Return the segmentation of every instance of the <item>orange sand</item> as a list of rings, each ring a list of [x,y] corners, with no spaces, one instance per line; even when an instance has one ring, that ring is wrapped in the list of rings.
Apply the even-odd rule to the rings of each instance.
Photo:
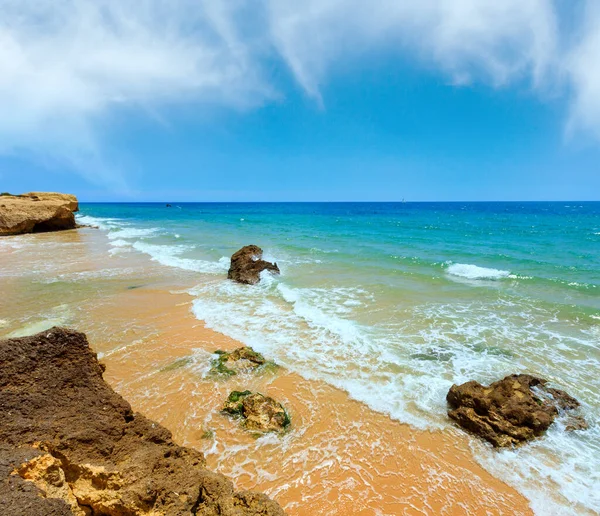
[[[83,292],[68,324],[86,333],[107,366],[105,379],[139,411],[170,428],[179,443],[205,451],[209,467],[232,477],[239,488],[263,490],[278,501],[290,515],[405,515],[500,514],[523,515],[532,513],[525,498],[478,466],[469,451],[469,437],[459,432],[430,432],[414,430],[349,398],[346,393],[321,382],[308,380],[282,368],[256,376],[241,375],[221,380],[204,377],[214,350],[239,348],[240,343],[204,327],[191,313],[188,294],[170,292],[195,285],[192,273],[176,274],[138,255],[115,258],[118,267],[132,267],[131,276],[100,284],[98,290]],[[273,396],[287,407],[292,419],[292,430],[282,437],[271,435],[256,439],[219,412],[223,401],[233,389],[249,389]],[[106,267],[106,256],[99,253],[104,245],[101,232],[85,231],[29,237],[29,243],[61,241],[69,244],[70,253],[52,253],[53,247],[38,246],[30,257],[29,269],[49,262],[56,270],[85,273]],[[4,301],[12,290],[20,303],[0,302],[0,319],[10,319],[13,311],[23,309],[32,319],[38,311],[61,303],[55,299],[19,291],[19,278],[0,277]],[[23,271],[23,254],[1,247],[2,270]],[[129,291],[126,287],[146,285]]]

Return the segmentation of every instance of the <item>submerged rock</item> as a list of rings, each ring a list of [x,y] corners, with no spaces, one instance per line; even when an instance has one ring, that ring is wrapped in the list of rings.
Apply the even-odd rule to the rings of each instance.
[[[235,253],[231,258],[231,263],[227,278],[243,284],[255,285],[260,281],[260,273],[265,270],[279,275],[280,271],[276,263],[272,263],[262,260],[263,250],[259,247],[255,245],[250,245],[244,247]]]
[[[282,432],[290,425],[290,418],[282,405],[272,398],[263,395],[259,393],[252,393],[249,391],[232,391],[224,405],[223,412],[242,419],[242,424],[246,429],[261,432]]]
[[[250,347],[241,347],[231,352],[217,351],[218,358],[213,361],[211,371],[214,374],[221,374],[229,376],[233,376],[240,372],[246,372],[258,369],[268,363],[262,355],[254,350]]]
[[[102,377],[103,369],[88,344],[85,335],[71,330],[54,328],[34,336],[0,341],[0,502],[0,515],[100,515],[109,516],[174,515],[279,516],[285,514],[278,505],[263,494],[245,491],[235,491],[232,483],[223,476],[207,470],[203,454],[196,450],[179,446],[173,442],[169,430],[131,410],[131,406],[105,383]]]
[[[525,374],[508,376],[486,387],[475,381],[471,381],[460,385],[453,385],[448,392],[447,399],[449,406],[448,415],[465,429],[485,439],[497,447],[505,447],[521,444],[543,434],[555,420],[560,413],[571,412],[579,407],[579,402],[564,391],[547,387],[547,381]],[[569,414],[566,430],[571,430],[588,428],[585,420],[576,414]]]
[[[47,232],[72,229],[76,227],[74,212],[78,210],[78,203],[75,196],[56,193],[44,193],[36,192],[17,196],[6,194],[0,195],[0,235],[13,235],[27,233]]]

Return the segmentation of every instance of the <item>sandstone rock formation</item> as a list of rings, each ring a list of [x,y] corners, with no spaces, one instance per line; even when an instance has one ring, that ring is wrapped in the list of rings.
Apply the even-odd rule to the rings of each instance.
[[[497,447],[506,447],[520,444],[543,434],[554,421],[561,412],[568,415],[566,430],[572,430],[588,428],[583,418],[572,412],[579,407],[579,402],[564,391],[547,387],[547,381],[525,374],[508,376],[486,387],[475,381],[471,381],[461,385],[453,385],[448,392],[447,399],[449,406],[448,415],[465,429],[482,437]]]
[[[289,417],[282,405],[272,398],[263,395],[259,393],[252,393],[249,391],[233,391],[229,396],[223,407],[223,412],[241,418],[243,427],[249,430],[261,432],[284,432],[290,423]]]
[[[244,247],[232,255],[230,268],[228,272],[228,278],[240,283],[252,285],[257,284],[260,280],[260,273],[265,270],[278,274],[281,273],[276,263],[272,263],[262,260],[263,250],[259,247],[254,245],[250,245]]]
[[[256,352],[250,347],[241,347],[231,352],[217,351],[218,358],[213,361],[211,371],[216,374],[221,374],[229,376],[235,375],[239,372],[247,372],[258,369],[268,363],[260,353]]]
[[[6,194],[0,195],[0,235],[11,235],[72,229],[76,227],[74,212],[78,210],[78,203],[75,196],[56,193],[31,193],[17,196]]]
[[[22,197],[28,197],[34,200],[48,201],[47,200],[60,202],[62,203],[73,212],[78,212],[79,210],[78,200],[76,196],[71,194],[67,194],[52,192],[28,192],[30,193],[23,194]]]
[[[206,470],[203,453],[176,445],[167,429],[132,410],[129,404],[109,387],[102,378],[103,368],[88,345],[85,335],[71,330],[54,328],[34,336],[0,341],[0,492],[0,514],[29,515],[180,516],[185,515],[272,516],[285,514],[278,505],[263,494],[234,490],[232,483],[223,476]]]

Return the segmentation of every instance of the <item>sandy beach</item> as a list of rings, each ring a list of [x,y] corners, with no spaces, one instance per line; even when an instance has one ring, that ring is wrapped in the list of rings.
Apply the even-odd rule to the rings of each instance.
[[[242,344],[208,328],[191,313],[191,297],[184,292],[195,285],[194,273],[172,275],[170,270],[138,254],[113,255],[108,266],[106,236],[100,231],[88,228],[77,231],[3,239],[0,250],[2,269],[0,311],[3,335],[16,335],[57,323],[84,331],[106,367],[105,380],[138,411],[170,428],[176,442],[203,451],[211,468],[232,478],[238,488],[262,490],[277,501],[290,515],[405,514],[531,514],[526,498],[485,471],[471,456],[472,439],[458,431],[420,431],[400,423],[349,398],[346,393],[317,380],[306,379],[283,368],[257,375],[240,375],[223,381],[206,376],[215,350],[233,350]],[[237,423],[219,413],[230,390],[246,388],[270,395],[284,404],[292,418],[291,430],[281,437],[270,435],[257,438],[239,428]],[[21,288],[20,278],[24,269],[39,271],[40,290]],[[43,281],[61,276],[67,284]],[[16,317],[13,308],[18,305],[22,311]]]

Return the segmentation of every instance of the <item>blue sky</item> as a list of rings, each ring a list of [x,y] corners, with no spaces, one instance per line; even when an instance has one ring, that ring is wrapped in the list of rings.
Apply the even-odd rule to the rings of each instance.
[[[52,2],[0,0],[0,39],[7,42],[0,51],[0,190],[5,191],[55,190],[75,193],[83,200],[161,201],[524,200],[600,200],[600,10],[593,3],[534,0],[527,4],[510,0],[497,7],[472,0],[409,2],[380,2],[368,9],[355,0],[310,0],[304,6],[287,0],[222,2],[142,0],[134,11],[113,0],[59,0]]]

